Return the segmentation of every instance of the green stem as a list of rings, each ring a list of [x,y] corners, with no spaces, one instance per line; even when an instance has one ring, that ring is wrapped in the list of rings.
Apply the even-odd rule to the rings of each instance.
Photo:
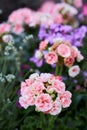
[[[30,71],[28,71],[23,78],[24,79],[29,75]]]
[[[44,113],[40,113],[41,121],[41,130],[45,130],[46,126],[45,118],[45,114]]]
[[[3,62],[2,73],[6,74],[7,69],[6,65],[7,63],[6,56],[3,60]]]
[[[55,72],[56,77],[58,75],[58,71],[59,67],[57,62]]]
[[[51,115],[48,115],[48,126],[46,130],[53,130],[54,128],[54,124],[56,117]]]
[[[61,77],[63,69],[63,65],[60,66],[59,74]]]

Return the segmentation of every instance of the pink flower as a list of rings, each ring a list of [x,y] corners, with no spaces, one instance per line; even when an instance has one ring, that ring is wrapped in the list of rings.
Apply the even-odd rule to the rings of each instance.
[[[82,4],[83,6],[82,0],[74,0],[73,2],[75,7],[76,6],[78,8],[82,7]]]
[[[24,29],[21,24],[15,24],[13,28],[12,27],[12,32],[13,32],[18,35],[22,33],[24,30]]]
[[[30,106],[29,105],[27,101],[21,96],[20,98],[19,96],[19,102],[22,107],[26,109]]]
[[[50,14],[41,12],[35,12],[31,15],[33,15],[29,25],[32,26],[38,25],[39,24],[43,24],[48,26],[53,23],[53,19]]]
[[[55,80],[52,85],[53,87],[57,93],[61,93],[65,91],[65,84],[59,80]]]
[[[34,105],[34,94],[29,87],[24,87],[26,88],[22,89],[21,94],[23,101],[27,102],[28,106],[33,105]]]
[[[21,91],[21,95],[24,97],[25,96],[32,96],[33,98],[34,94],[31,89],[30,87],[26,87],[22,90],[24,91]]]
[[[48,83],[51,84],[53,83],[55,79],[56,79],[54,75],[51,74],[48,80]]]
[[[49,52],[49,53],[45,55],[46,62],[49,64],[53,64],[57,62],[58,61],[58,57],[56,53],[54,52]]]
[[[81,90],[81,86],[79,85],[77,85],[75,89],[76,91]]]
[[[56,14],[61,12],[62,13],[63,11],[63,14],[67,14],[71,16],[73,16],[77,14],[78,12],[76,8],[64,2],[63,2],[59,4],[56,4],[54,9],[53,12],[54,13]]]
[[[28,23],[28,25],[30,21],[32,16],[32,10],[31,10],[27,8],[21,8],[23,9],[19,9],[17,10],[12,12],[9,17],[8,20],[10,22],[14,24],[16,23],[21,24],[27,23],[26,24]]]
[[[26,79],[25,81],[27,86],[29,87],[30,86],[34,83],[34,80],[32,79]]]
[[[71,55],[74,59],[75,57],[76,59],[77,53],[78,48],[74,46],[72,46],[71,51]]]
[[[0,26],[0,34],[6,33],[10,31],[11,25],[7,23],[1,23]]]
[[[74,64],[75,60],[75,58],[71,56],[67,58],[64,58],[64,62],[65,66],[70,67]]]
[[[83,7],[83,12],[82,12],[84,16],[87,16],[87,5],[86,3]]]
[[[32,91],[35,92],[33,93],[38,95],[42,93],[45,88],[43,83],[41,82],[36,81],[36,83],[35,81],[32,85]]]
[[[39,74],[38,73],[34,73],[30,75],[29,79],[33,79],[34,80],[38,78],[39,76]]]
[[[54,91],[53,85],[52,87],[51,85],[47,87],[46,91],[49,93],[53,93]]]
[[[42,82],[51,82],[49,81],[54,79],[52,78],[54,78],[52,74],[46,73],[41,73],[40,77]]]
[[[62,81],[62,77],[60,76],[56,76],[55,79],[57,79],[61,81]]]
[[[71,103],[71,99],[72,95],[69,91],[64,91],[66,92],[61,93],[59,96],[60,101],[63,107],[64,108],[69,107]]]
[[[59,101],[55,101],[53,104],[52,108],[49,110],[49,113],[52,115],[56,115],[60,113],[62,109],[61,104]]]
[[[78,51],[77,56],[76,58],[78,62],[81,62],[84,58],[84,56],[79,52],[81,51]]]
[[[74,65],[76,66],[73,66],[69,69],[68,74],[69,72],[69,76],[73,77],[77,76],[80,72],[80,69],[78,65]]]
[[[45,41],[41,41],[39,47],[40,51],[44,50],[45,49],[46,49],[48,42],[49,41],[43,40]]]
[[[62,43],[62,44],[59,45],[57,49],[59,55],[65,58],[69,57],[71,54],[71,52],[70,47]]]
[[[21,96],[19,99],[19,102],[22,107],[26,109],[27,108],[30,106],[34,105],[34,98],[30,96],[30,97],[25,96]]]
[[[78,62],[82,61],[84,58],[84,57],[78,49],[78,48],[74,46],[73,48],[76,56],[75,56]]]
[[[54,23],[63,23],[64,21],[62,14],[53,14],[53,17]]]
[[[23,18],[21,14],[20,13],[20,8],[19,10],[13,11],[10,15],[8,19],[8,21],[14,24],[16,23],[23,24]]]
[[[23,91],[27,86],[28,85],[24,82],[22,82],[21,85],[21,94]]]
[[[49,12],[50,14],[55,6],[55,3],[52,1],[47,1],[44,3],[43,4],[39,10],[39,11],[48,13]]]
[[[30,106],[35,106],[36,109],[34,110],[40,111],[46,114],[56,115],[60,113],[62,109],[62,107],[66,108],[67,106],[68,108],[71,102],[71,96],[72,96],[70,92],[69,91],[65,91],[65,85],[62,81],[61,77],[59,76],[54,76],[53,74],[47,73],[41,73],[40,75],[36,73],[35,73],[31,75],[30,75],[29,79],[26,79],[24,83],[23,81],[21,84],[21,89],[20,93],[21,95],[19,99],[19,102],[22,107],[26,109],[27,108]]]
[[[43,112],[45,112],[51,109],[52,107],[52,100],[50,95],[48,94],[44,94],[44,93],[36,97],[35,104],[37,109]]]

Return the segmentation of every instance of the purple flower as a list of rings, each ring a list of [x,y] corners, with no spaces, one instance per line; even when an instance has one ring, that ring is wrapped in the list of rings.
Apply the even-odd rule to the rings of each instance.
[[[21,67],[21,69],[28,70],[26,69],[30,69],[30,66],[26,64],[22,64]]]
[[[87,77],[87,71],[84,71],[83,74],[84,77]]]
[[[83,39],[85,36],[87,32],[87,27],[86,26],[82,26],[78,28],[74,29],[69,25],[54,24],[53,24],[48,28],[44,25],[40,27],[39,34],[38,35],[40,40],[44,40],[44,39],[48,40],[50,44],[53,44],[56,39],[61,38],[64,40],[65,40],[69,41],[72,45],[74,45],[78,47],[82,46]]]
[[[16,103],[16,104],[18,108],[23,108],[20,104],[18,100]]]
[[[37,67],[41,67],[43,64],[43,59],[38,59],[34,56],[30,58],[30,62],[31,61],[36,64]]]

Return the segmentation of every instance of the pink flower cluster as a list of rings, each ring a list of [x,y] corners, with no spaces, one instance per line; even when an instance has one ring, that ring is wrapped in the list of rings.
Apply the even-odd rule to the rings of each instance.
[[[74,19],[74,15],[78,14],[77,13],[77,10],[73,7],[68,4],[64,3],[65,2],[61,3],[57,3],[57,4],[53,2],[49,1],[51,2],[45,2],[42,6],[38,11],[34,11],[28,8],[22,8],[14,11],[9,15],[7,23],[1,23],[0,26],[0,34],[6,33],[10,31],[18,35],[22,33],[24,30],[23,24],[24,25],[26,24],[30,26],[34,26],[38,25],[43,24],[47,26],[48,26],[54,23],[63,23],[61,24],[69,23],[71,24],[70,20],[71,21],[75,21],[71,19]]]
[[[8,23],[1,23],[0,26],[0,34],[6,33],[10,32],[11,25]]]
[[[69,74],[72,78],[73,77],[77,76],[80,72],[80,68],[76,66],[73,66],[75,62],[75,61],[80,62],[84,59],[83,55],[81,53],[78,49],[77,47],[71,45],[69,42],[61,40],[56,41],[50,48],[48,44],[48,43],[45,39],[45,41],[41,41],[41,43],[39,45],[39,53],[42,53],[42,57],[43,55],[46,61],[46,63],[50,64],[52,65],[56,63],[60,65],[64,65],[69,68]],[[44,55],[44,50],[48,52],[45,54]],[[72,70],[74,69],[70,69],[73,67],[74,68],[77,68],[73,70],[75,71]]]
[[[24,8],[20,9],[17,10],[12,12],[9,17],[8,20],[11,23],[16,24],[18,23],[22,25],[23,24],[27,24],[33,26],[39,24],[44,24],[49,25],[53,23],[64,23],[69,22],[71,18],[75,18],[73,16],[77,14],[77,12],[76,8],[73,7],[68,4],[64,3],[65,2],[59,3],[57,3],[57,4],[53,2],[49,1],[51,2],[46,2],[40,7],[41,8],[37,10],[39,11],[35,11],[28,8]],[[67,18],[64,17],[67,16]]]
[[[68,91],[65,90],[65,88],[66,88],[64,83],[63,82],[61,77],[59,76],[55,76],[49,73],[41,73],[40,75],[36,73],[32,73],[34,74],[30,75],[29,79],[26,79],[24,83],[23,81],[21,84],[21,96],[19,98],[19,102],[22,107],[26,109],[30,106],[35,106],[35,110],[37,111],[41,111],[41,112],[53,115],[56,115],[60,113],[62,109],[62,108],[66,108],[70,106],[71,102],[71,100],[72,94]]]
[[[16,23],[12,24],[8,22],[6,23],[1,23],[0,26],[0,35],[2,35],[2,34],[11,32],[18,35],[22,33],[24,30],[23,25],[19,24],[21,23]]]
[[[51,16],[52,16],[54,23],[71,23],[73,18],[74,21],[74,17],[78,12],[76,8],[72,6],[67,3],[63,2],[59,3],[55,3],[51,1],[46,1],[48,2],[45,2],[39,10],[39,11],[48,13],[48,11]]]
[[[48,13],[36,11],[34,11],[28,8],[21,8],[23,9],[19,9],[17,10],[12,12],[9,17],[8,19],[8,23],[9,22],[13,24],[18,24],[22,25],[26,24],[30,26],[34,26],[40,24],[45,24],[49,25],[53,23],[53,20],[50,14]]]

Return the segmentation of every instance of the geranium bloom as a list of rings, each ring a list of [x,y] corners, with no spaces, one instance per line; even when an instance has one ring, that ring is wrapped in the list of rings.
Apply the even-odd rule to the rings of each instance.
[[[81,62],[84,58],[84,56],[80,53],[82,52],[78,51],[77,56],[78,57],[76,57],[78,62]]]
[[[25,110],[27,108],[30,106],[34,105],[34,98],[31,96],[25,96],[27,95],[23,96],[19,98],[19,102],[23,108],[24,106]]]
[[[35,81],[32,85],[32,91],[36,94],[41,94],[45,88],[43,83],[41,82],[36,81],[36,83]]]
[[[54,52],[49,52],[49,53],[45,55],[46,62],[49,64],[52,64],[57,63],[58,57],[56,53]]]
[[[74,64],[75,60],[75,58],[71,56],[69,57],[64,59],[64,62],[65,66],[70,67]]]
[[[41,51],[45,49],[46,49],[48,42],[49,41],[44,40],[46,41],[41,41],[39,47],[40,52]]]
[[[10,32],[11,26],[9,23],[1,23],[0,26],[0,34],[1,34],[5,33]]]
[[[50,14],[55,6],[55,3],[52,1],[46,1],[48,2],[44,2],[39,10],[40,12],[44,12],[48,13],[49,12]]]
[[[63,107],[64,108],[69,107],[71,103],[71,99],[70,99],[72,95],[71,94],[69,91],[64,91],[66,92],[61,93],[59,96],[60,101]]]
[[[20,92],[21,96],[19,98],[19,102],[22,107],[26,109],[27,108],[34,105],[35,106],[35,110],[37,111],[41,111],[41,112],[53,115],[57,115],[58,114],[62,111],[62,107],[69,107],[71,103],[71,93],[69,91],[65,91],[65,85],[62,80],[60,76],[55,76],[49,73],[43,73],[39,75],[40,74],[34,73],[30,75],[29,79],[26,79],[24,83],[23,81],[21,84],[21,88]]]
[[[57,49],[58,50],[58,54],[63,57],[65,58],[70,56],[71,53],[70,48],[69,46],[68,48],[68,46],[64,44],[60,44]]]
[[[62,82],[58,80],[55,80],[52,85],[53,85],[53,89],[54,88],[56,92],[61,93],[65,91],[65,84]]]
[[[82,0],[74,0],[73,3],[77,8],[78,8],[82,7],[83,3],[82,4]]]
[[[53,104],[52,108],[49,110],[49,113],[52,115],[56,115],[60,113],[62,109],[61,103],[60,102],[56,100]]]
[[[39,46],[39,49],[36,51],[39,53],[35,53],[36,60],[37,59],[42,58],[40,59],[44,61],[45,58],[46,63],[50,64],[51,65],[55,65],[57,63],[59,65],[65,66],[69,68],[73,66],[75,63],[75,61],[80,62],[84,59],[84,57],[81,53],[79,49],[75,46],[72,45],[69,41],[62,39],[61,40],[61,36],[60,39],[54,42],[54,44],[50,45],[48,44],[50,43],[45,43],[45,46],[40,45],[43,44],[43,40]],[[40,47],[42,47],[45,49],[40,50]]]
[[[38,110],[42,111],[43,112],[50,110],[52,107],[52,100],[49,94],[42,94],[38,96],[37,97],[35,101],[35,104]]]
[[[19,98],[19,103],[22,105],[20,106],[26,109],[29,107],[28,100],[26,100],[22,97]]]
[[[29,24],[30,21],[32,16],[32,10],[31,10],[27,8],[23,8],[19,9],[15,11],[13,11],[10,15],[8,19],[9,22],[14,24],[18,23],[19,24],[25,24],[23,23]]]
[[[22,33],[24,30],[23,26],[20,24],[18,23],[14,25],[12,29],[12,32],[18,35]]]
[[[78,65],[74,65],[76,66],[72,66],[69,70],[68,73],[69,71],[69,76],[73,77],[77,76],[80,72],[80,69]]]
[[[87,4],[83,6],[83,12],[82,12],[84,16],[87,16]]]

